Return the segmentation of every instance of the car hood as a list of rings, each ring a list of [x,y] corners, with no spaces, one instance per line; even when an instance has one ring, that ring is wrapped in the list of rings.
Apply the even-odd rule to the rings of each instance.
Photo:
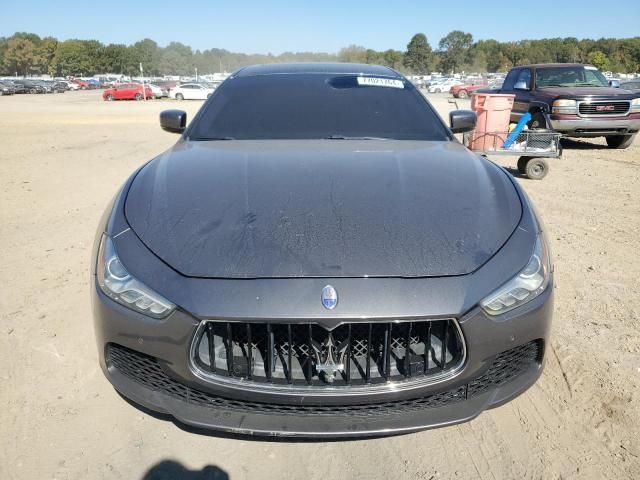
[[[465,275],[479,268],[499,250],[517,227],[522,213],[520,198],[506,173],[490,162],[475,155],[457,142],[367,141],[338,140],[272,141],[220,141],[206,142],[182,141],[142,169],[132,183],[125,204],[125,216],[133,231],[153,253],[184,276],[222,278],[351,277],[395,276],[408,277]]]
[[[538,91],[551,96],[570,97],[603,97],[615,99],[628,99],[633,97],[633,94],[623,89],[610,87],[546,87],[538,89],[540,90]]]

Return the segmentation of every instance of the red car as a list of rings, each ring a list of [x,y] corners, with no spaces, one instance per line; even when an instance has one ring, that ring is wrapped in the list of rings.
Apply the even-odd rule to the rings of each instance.
[[[70,81],[76,84],[80,87],[80,89],[84,90],[89,88],[89,83],[85,81],[78,79],[74,79]]]
[[[450,89],[450,93],[456,98],[460,98],[464,99],[469,97],[470,94],[479,89],[487,87],[485,85],[468,84],[464,85],[455,85]]]
[[[104,91],[102,96],[105,101],[122,100],[142,100],[143,98],[142,84],[130,83],[128,84],[123,84],[115,86]],[[151,99],[154,98],[152,91],[148,86],[144,86],[144,93],[147,99]]]

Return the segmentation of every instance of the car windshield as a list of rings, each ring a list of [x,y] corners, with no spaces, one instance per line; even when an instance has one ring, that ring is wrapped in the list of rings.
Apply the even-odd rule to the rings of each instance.
[[[230,78],[219,86],[188,132],[189,138],[195,140],[226,139],[249,140],[278,139],[334,139],[339,140],[362,139],[435,140],[449,140],[448,131],[431,107],[410,82],[404,80],[352,75],[308,74],[273,74]]]
[[[574,67],[568,67],[546,68],[536,70],[536,85],[538,88],[551,87],[573,87],[580,86],[609,87],[607,80],[602,73],[593,67],[586,67],[576,66]]]

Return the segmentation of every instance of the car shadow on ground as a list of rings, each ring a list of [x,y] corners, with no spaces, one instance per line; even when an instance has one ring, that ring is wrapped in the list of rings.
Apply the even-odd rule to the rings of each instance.
[[[527,176],[520,173],[517,168],[509,167],[503,167],[506,171],[510,173],[513,177],[517,178],[528,179],[528,177]]]
[[[592,143],[588,141],[581,140],[568,138],[562,138],[561,140],[562,148],[570,150],[589,150],[606,149],[610,148],[606,145],[603,145]]]
[[[189,470],[177,461],[169,460],[164,460],[149,469],[142,478],[142,480],[230,480],[229,475],[223,470],[215,466],[209,465],[205,466],[202,470]]]

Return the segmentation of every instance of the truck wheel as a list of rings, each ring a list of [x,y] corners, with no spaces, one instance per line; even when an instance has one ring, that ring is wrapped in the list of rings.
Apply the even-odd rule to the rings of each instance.
[[[532,118],[529,123],[528,125],[530,129],[544,129],[548,128],[546,124],[546,120],[544,116],[541,112],[536,112],[532,113]]]
[[[606,141],[609,148],[616,149],[626,149],[632,144],[635,137],[635,133],[634,135],[624,135],[606,136]]]
[[[530,158],[526,163],[525,168],[525,172],[528,177],[533,180],[541,180],[547,175],[548,171],[548,165],[547,161],[543,158]]]
[[[458,98],[463,99],[464,99],[468,98],[468,94],[466,90],[460,90],[458,93]]]

